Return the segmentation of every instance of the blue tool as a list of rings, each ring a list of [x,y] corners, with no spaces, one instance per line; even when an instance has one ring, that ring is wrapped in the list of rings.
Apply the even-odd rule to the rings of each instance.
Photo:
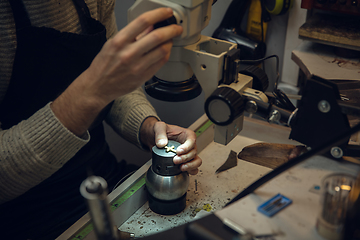
[[[267,216],[270,217],[272,216],[287,206],[292,203],[292,200],[280,194],[277,194],[277,195],[273,197],[261,205],[259,206],[257,210]]]

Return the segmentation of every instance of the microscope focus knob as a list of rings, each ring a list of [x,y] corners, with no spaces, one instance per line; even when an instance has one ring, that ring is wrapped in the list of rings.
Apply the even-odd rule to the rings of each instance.
[[[250,65],[239,71],[239,73],[249,76],[251,76],[253,79],[253,84],[252,88],[256,90],[258,90],[264,92],[266,91],[269,85],[269,80],[267,75],[265,71],[262,69],[254,65]]]
[[[218,125],[225,126],[231,123],[244,112],[245,106],[245,101],[243,97],[236,91],[229,87],[223,86],[216,89],[210,97],[206,100],[205,105],[205,111],[209,119],[214,123]]]
[[[173,16],[163,21],[159,22],[155,24],[154,25],[154,29],[155,29],[163,27],[174,24],[177,24],[178,22],[175,16]]]

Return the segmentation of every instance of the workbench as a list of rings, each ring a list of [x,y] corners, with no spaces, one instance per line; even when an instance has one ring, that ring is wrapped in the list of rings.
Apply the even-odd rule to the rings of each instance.
[[[349,174],[356,175],[360,168],[351,164],[341,164],[321,156],[316,156],[283,173],[244,198],[226,207],[226,204],[246,187],[272,169],[241,160],[237,161],[237,166],[217,174],[214,173],[226,160],[231,150],[238,153],[245,147],[251,144],[259,142],[281,143],[298,145],[299,143],[288,139],[290,128],[268,123],[264,121],[249,118],[245,118],[243,129],[237,137],[226,146],[211,141],[213,130],[211,126],[198,137],[199,155],[202,159],[203,163],[198,174],[190,177],[190,183],[187,194],[187,204],[185,210],[178,214],[169,216],[160,215],[151,211],[146,200],[146,192],[139,184],[137,194],[132,195],[131,199],[124,200],[121,207],[117,208],[113,213],[120,230],[135,233],[135,237],[145,237],[180,226],[208,215],[214,214],[220,219],[229,219],[257,234],[263,234],[276,233],[280,235],[274,239],[323,239],[316,233],[315,226],[316,218],[320,208],[320,193],[311,190],[316,186],[320,186],[324,176],[334,172],[345,172]],[[258,212],[257,207],[278,193],[283,194],[294,202],[274,216],[270,218]],[[134,183],[136,179],[144,179],[144,175],[151,164],[150,160],[109,196],[110,202],[116,202],[116,196],[128,190],[130,185]],[[85,226],[89,219],[87,214],[57,239],[95,239],[92,233],[82,238],[74,238],[74,233]],[[207,120],[205,116],[189,128],[196,129]],[[173,240],[183,238],[169,233]]]
[[[244,122],[243,131],[226,146],[211,141],[199,154],[203,161],[198,174],[194,176],[190,176],[190,183],[187,195],[187,205],[184,211],[178,214],[171,216],[165,216],[154,213],[149,209],[148,203],[146,203],[127,221],[119,229],[128,232],[134,232],[136,236],[142,237],[180,225],[221,209],[242,190],[254,181],[272,169],[266,167],[240,160],[238,160],[237,166],[228,170],[215,174],[216,170],[225,162],[231,150],[238,153],[245,147],[251,144],[262,141],[278,143],[298,144],[297,142],[287,139],[291,129],[277,125],[273,125],[263,121],[247,118]],[[198,141],[209,140],[208,136],[199,136]]]

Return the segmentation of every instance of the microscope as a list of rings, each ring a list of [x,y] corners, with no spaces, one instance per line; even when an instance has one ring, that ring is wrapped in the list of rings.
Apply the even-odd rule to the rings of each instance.
[[[159,100],[174,102],[189,100],[199,96],[202,90],[206,98],[205,110],[210,120],[216,124],[214,141],[225,145],[231,141],[242,129],[245,105],[243,96],[248,96],[262,102],[268,102],[266,95],[260,91],[252,89],[253,81],[252,77],[238,74],[240,65],[239,59],[241,54],[236,42],[230,42],[201,35],[201,31],[208,25],[211,18],[211,8],[214,0],[137,0],[128,11],[128,21],[131,21],[146,11],[162,7],[169,7],[173,9],[173,17],[154,26],[155,28],[171,24],[177,24],[183,27],[183,34],[173,40],[173,46],[169,61],[158,71],[154,77],[145,84],[145,91],[152,97]]]

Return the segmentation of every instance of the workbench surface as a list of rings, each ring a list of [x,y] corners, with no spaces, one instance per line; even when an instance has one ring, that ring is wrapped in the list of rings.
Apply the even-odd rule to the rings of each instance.
[[[322,239],[316,231],[315,226],[317,217],[320,210],[320,194],[319,187],[323,178],[333,173],[345,173],[355,176],[360,170],[358,165],[337,162],[322,156],[314,156],[280,174],[247,196],[225,207],[227,203],[253,182],[272,169],[238,159],[237,166],[217,174],[215,172],[227,159],[231,151],[238,153],[246,146],[260,142],[299,145],[299,143],[288,139],[290,128],[277,125],[273,125],[263,121],[245,118],[243,129],[237,137],[226,146],[213,142],[213,131],[212,127],[201,133],[197,140],[200,151],[199,155],[202,159],[203,163],[198,174],[190,177],[190,183],[187,194],[187,201],[186,208],[179,214],[168,216],[160,215],[151,211],[146,200],[146,194],[144,174],[151,165],[151,160],[149,161],[109,195],[112,207],[116,206],[113,215],[116,223],[120,230],[135,233],[135,237],[146,237],[179,226],[213,213],[218,219],[231,221],[235,224],[251,231],[256,234],[279,234],[272,239],[278,240],[287,239],[295,240],[310,239]],[[58,240],[69,239],[95,239],[94,233],[90,227],[90,216],[87,214],[60,236]],[[291,204],[270,218],[257,211],[257,207],[279,193],[292,200]],[[205,122],[200,119],[189,128],[193,127],[199,122]],[[168,233],[172,236],[172,231],[162,233],[163,235]]]
[[[334,173],[345,173],[354,176],[358,173],[359,167],[349,163],[340,163],[322,156],[315,156],[302,163],[282,173],[256,190],[255,192],[243,198],[238,201],[215,213],[220,219],[228,219],[236,223],[246,229],[249,229],[257,235],[268,234],[278,234],[275,239],[280,240],[286,239],[297,240],[311,239],[316,240],[325,240],[317,232],[315,227],[317,218],[321,210],[320,197],[321,199],[321,192],[319,188],[324,177]],[[272,217],[268,217],[256,210],[262,204],[279,193],[292,200],[292,204],[282,210]]]
[[[287,139],[291,129],[277,125],[271,125],[266,122],[246,118],[242,132],[226,146],[212,142],[198,154],[203,159],[203,163],[198,174],[194,176],[190,176],[190,183],[187,195],[187,204],[185,210],[178,214],[169,216],[160,215],[151,211],[147,202],[131,217],[119,228],[120,230],[135,233],[135,236],[140,237],[146,236],[175,227],[221,209],[233,198],[246,187],[272,169],[241,160],[238,160],[237,166],[225,171],[215,174],[215,172],[226,160],[231,151],[238,153],[245,147],[251,144],[263,141],[277,143],[298,144],[297,142]]]

